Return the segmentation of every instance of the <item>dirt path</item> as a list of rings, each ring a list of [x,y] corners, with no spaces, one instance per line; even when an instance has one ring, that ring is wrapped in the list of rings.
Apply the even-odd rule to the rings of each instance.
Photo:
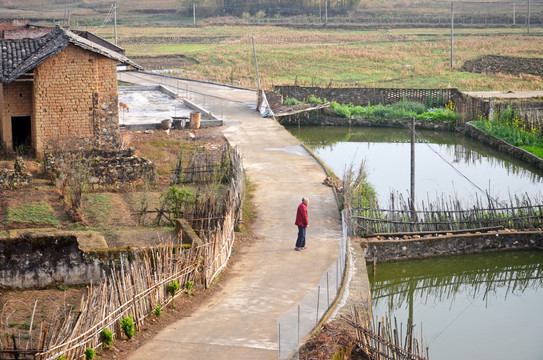
[[[152,340],[131,355],[129,359],[147,359],[151,358],[172,359],[278,359],[278,342],[277,319],[290,308],[296,305],[312,288],[316,287],[322,275],[338,256],[338,243],[341,236],[341,226],[335,200],[331,189],[322,184],[325,176],[321,168],[293,136],[273,120],[261,118],[254,108],[256,94],[252,91],[202,84],[199,90],[229,101],[223,105],[225,120],[224,134],[233,146],[238,146],[243,156],[245,168],[250,181],[257,186],[253,198],[256,209],[255,233],[261,240],[242,250],[238,260],[230,270],[233,276],[220,292],[197,310],[191,317],[182,319],[161,332]],[[293,225],[295,210],[304,194],[310,198],[309,212],[308,249],[301,252],[293,251],[297,228]],[[122,81],[150,84],[158,81],[167,86],[167,80],[152,76],[142,76],[132,77],[125,72],[119,77]],[[201,85],[191,82],[187,86],[196,87]]]

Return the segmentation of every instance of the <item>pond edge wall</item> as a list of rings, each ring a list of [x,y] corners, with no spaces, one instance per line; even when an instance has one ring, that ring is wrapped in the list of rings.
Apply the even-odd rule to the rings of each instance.
[[[381,262],[388,262],[444,256],[471,254],[504,251],[531,250],[543,250],[543,233],[540,231],[535,231],[512,232],[501,231],[482,234],[471,234],[442,236],[429,238],[398,240],[377,240],[361,239],[360,244],[365,249],[366,255],[366,263]]]

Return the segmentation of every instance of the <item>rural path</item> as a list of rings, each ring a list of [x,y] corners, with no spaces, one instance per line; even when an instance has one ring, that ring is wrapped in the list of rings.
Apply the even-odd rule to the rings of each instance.
[[[131,355],[131,360],[148,359],[278,359],[278,331],[277,318],[293,307],[313,288],[317,286],[321,277],[338,256],[338,244],[342,235],[340,218],[332,190],[322,184],[325,177],[323,170],[294,137],[274,120],[262,117],[255,109],[256,92],[216,85],[186,81],[179,85],[180,80],[138,73],[119,73],[120,80],[140,85],[153,85],[160,84],[174,89],[179,86],[222,99],[222,113],[226,117],[223,133],[231,144],[238,147],[242,155],[247,176],[255,187],[253,202],[256,215],[254,231],[260,238],[256,243],[242,250],[237,261],[229,270],[231,275],[221,291],[189,317],[181,319],[161,332],[154,338]],[[294,250],[297,229],[294,225],[295,212],[304,194],[310,198],[309,207],[308,249],[299,252]]]

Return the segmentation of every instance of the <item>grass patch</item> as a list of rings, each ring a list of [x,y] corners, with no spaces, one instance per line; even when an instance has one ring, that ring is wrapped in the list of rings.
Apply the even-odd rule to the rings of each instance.
[[[90,220],[96,222],[102,222],[110,218],[112,214],[113,206],[113,200],[110,194],[106,193],[98,193],[96,194],[89,194],[85,196],[86,202],[84,212],[86,217]]]
[[[39,224],[58,225],[60,222],[50,205],[44,201],[39,202],[32,202],[21,204],[15,207],[8,209],[8,211],[5,222],[8,223],[10,222]]]
[[[521,146],[521,148],[537,156],[542,159],[543,159],[543,148],[539,147],[527,146]]]

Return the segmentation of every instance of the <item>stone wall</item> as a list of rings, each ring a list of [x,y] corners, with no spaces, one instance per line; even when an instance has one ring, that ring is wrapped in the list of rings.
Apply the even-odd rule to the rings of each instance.
[[[502,251],[510,251],[526,249],[543,249],[543,233],[536,231],[514,232],[498,231],[482,234],[456,235],[404,240],[362,240],[361,245],[366,248],[366,262],[371,264],[376,256],[376,262],[386,262],[440,256]]]
[[[0,287],[16,289],[41,288],[62,285],[80,285],[100,281],[104,275],[109,270],[119,265],[122,258],[126,263],[153,251],[153,248],[143,248],[135,250],[128,248],[81,250],[76,234],[59,234],[50,236],[25,234],[17,238],[0,238]]]
[[[469,137],[473,138],[479,142],[495,148],[502,152],[524,161],[533,166],[543,170],[543,159],[525,150],[507,143],[500,139],[487,134],[484,132],[478,129],[473,125],[468,123],[464,129],[464,134]]]
[[[13,189],[28,186],[32,184],[33,177],[28,170],[22,158],[18,157],[14,164],[14,170],[0,169],[0,187],[4,189]]]
[[[312,95],[328,101],[335,101],[339,103],[366,106],[369,104],[377,105],[375,104],[394,104],[405,99],[416,102],[427,103],[431,101],[444,104],[450,101],[454,101],[458,93],[457,89],[412,89],[390,88],[330,88],[310,87],[288,86],[275,86],[273,90],[279,92],[282,96],[296,99],[302,101]]]
[[[19,239],[0,239],[0,286],[11,288],[41,288],[53,285],[65,285],[86,284],[91,280],[96,281],[100,279],[104,264],[90,256],[86,256],[78,247],[76,236],[38,237],[27,236]]]
[[[89,184],[92,189],[109,189],[122,190],[133,185],[142,184],[145,179],[153,184],[156,180],[156,166],[149,160],[133,155],[133,150],[113,151],[96,151],[76,152],[56,152],[46,151],[44,160],[45,172],[48,178],[55,180],[59,175],[61,171],[69,170],[74,162],[85,162],[90,167]]]

